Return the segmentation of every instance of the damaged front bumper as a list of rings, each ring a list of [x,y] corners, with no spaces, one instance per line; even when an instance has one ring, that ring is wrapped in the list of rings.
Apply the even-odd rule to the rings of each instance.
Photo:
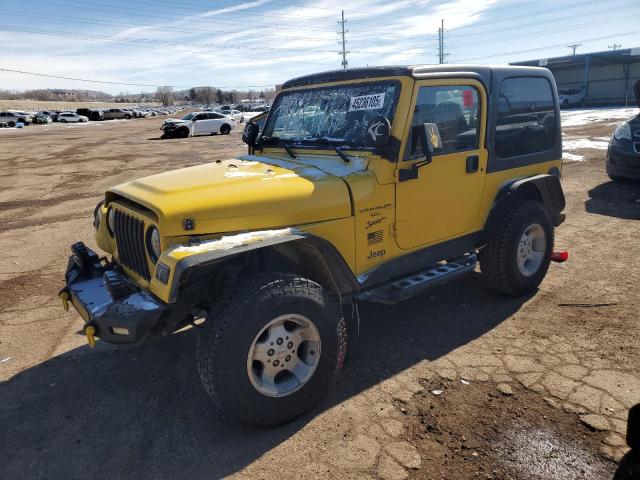
[[[66,285],[58,294],[67,310],[70,302],[85,320],[84,330],[90,345],[96,343],[92,337],[96,336],[104,341],[117,344],[137,342],[147,335],[153,328],[167,309],[166,305],[140,289],[117,270],[115,266],[99,258],[97,254],[86,247],[83,243],[79,242],[71,247],[73,253],[70,257],[65,275]]]

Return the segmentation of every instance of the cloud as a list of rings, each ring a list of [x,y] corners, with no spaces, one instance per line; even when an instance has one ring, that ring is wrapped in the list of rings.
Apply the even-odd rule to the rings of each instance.
[[[500,0],[450,0],[443,3],[432,0],[357,0],[347,3],[336,0],[303,1],[283,8],[283,1],[255,0],[236,4],[223,3],[221,7],[198,10],[195,5],[184,2],[186,13],[179,13],[179,3],[174,11],[159,10],[156,15],[167,19],[144,25],[136,15],[109,21],[140,25],[118,28],[107,24],[96,26],[53,19],[46,25],[48,29],[106,36],[97,41],[79,38],[70,39],[26,33],[0,32],[0,43],[11,47],[0,51],[0,66],[49,74],[146,84],[230,86],[240,88],[247,85],[279,84],[288,78],[317,71],[340,68],[338,20],[340,10],[346,8],[350,66],[386,63],[411,63],[435,59],[435,49],[431,46],[441,18],[446,18],[448,30],[476,23]],[[13,88],[38,88],[61,83],[48,79],[21,76],[19,85],[14,83],[17,77],[0,73],[2,84],[12,83]],[[137,91],[134,87],[88,84],[84,87],[114,92],[124,90]],[[126,10],[114,10],[114,15],[127,15]],[[78,89],[83,85],[66,83]]]

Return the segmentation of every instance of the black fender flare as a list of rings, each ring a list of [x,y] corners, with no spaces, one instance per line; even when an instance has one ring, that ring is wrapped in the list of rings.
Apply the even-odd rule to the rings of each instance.
[[[564,220],[565,216],[562,212],[566,204],[564,195],[560,181],[559,174],[542,174],[508,182],[502,186],[496,196],[483,230],[483,240],[485,241],[493,235],[500,226],[508,210],[516,201],[526,198],[534,199],[542,203],[554,226],[560,225]]]
[[[333,244],[326,239],[307,233],[292,230],[289,233],[241,245],[231,248],[199,253],[183,258],[177,262],[171,284],[169,302],[175,302],[183,285],[188,284],[191,274],[199,271],[200,275],[208,270],[214,271],[219,263],[249,252],[274,247],[281,247],[286,246],[305,251],[306,258],[316,260],[330,278],[331,290],[337,295],[347,295],[357,292],[360,286],[354,274],[340,253]]]

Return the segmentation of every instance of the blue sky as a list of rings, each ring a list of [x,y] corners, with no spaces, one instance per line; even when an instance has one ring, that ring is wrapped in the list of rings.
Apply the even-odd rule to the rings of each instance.
[[[0,71],[0,89],[48,88],[52,87],[97,89],[113,93],[153,91],[156,85],[171,85],[177,88],[206,85],[241,89],[271,86],[298,75],[340,67],[338,24],[341,9],[345,9],[349,66],[437,63],[437,33],[441,18],[445,21],[445,42],[448,63],[502,63],[570,54],[569,44],[581,42],[578,53],[605,50],[615,43],[625,48],[640,47],[640,0],[612,0],[604,2],[536,0],[357,0],[348,2],[333,0],[256,0],[238,1],[110,0],[0,0],[0,68],[79,78],[145,85],[149,86],[98,84],[25,75]]]

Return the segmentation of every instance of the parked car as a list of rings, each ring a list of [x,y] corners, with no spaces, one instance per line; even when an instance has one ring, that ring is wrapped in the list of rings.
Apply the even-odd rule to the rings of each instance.
[[[190,136],[203,135],[211,135],[219,133],[225,135],[230,133],[236,126],[235,121],[229,117],[217,112],[192,112],[179,119],[169,119],[165,120],[161,128],[163,132],[162,138],[170,138],[174,137],[185,138]]]
[[[51,116],[47,113],[43,112],[37,112],[34,117],[33,122],[35,124],[47,124],[52,122],[53,121]]]
[[[640,113],[617,127],[610,139],[606,157],[606,171],[609,177],[614,181],[640,180]],[[638,107],[640,107],[640,80],[638,80],[634,87],[635,96]]]
[[[87,117],[91,121],[97,121],[104,120],[104,115],[103,111],[98,109],[81,108],[76,110],[76,114]]]
[[[113,108],[104,110],[104,120],[123,119],[132,119],[132,114],[124,109],[120,108]]]
[[[4,122],[8,124],[9,127],[13,127],[20,123],[27,125],[32,123],[32,118],[29,114],[13,111],[5,111],[0,113],[0,122]]]
[[[586,86],[580,86],[582,87],[571,89],[562,89],[558,90],[558,98],[560,106],[563,109],[569,108],[571,106],[582,106],[584,99],[586,96]]]
[[[88,117],[72,112],[63,112],[58,115],[58,121],[61,123],[83,123],[89,121]]]
[[[242,123],[244,122],[244,113],[238,110],[233,109],[225,112],[223,114],[237,122]]]

